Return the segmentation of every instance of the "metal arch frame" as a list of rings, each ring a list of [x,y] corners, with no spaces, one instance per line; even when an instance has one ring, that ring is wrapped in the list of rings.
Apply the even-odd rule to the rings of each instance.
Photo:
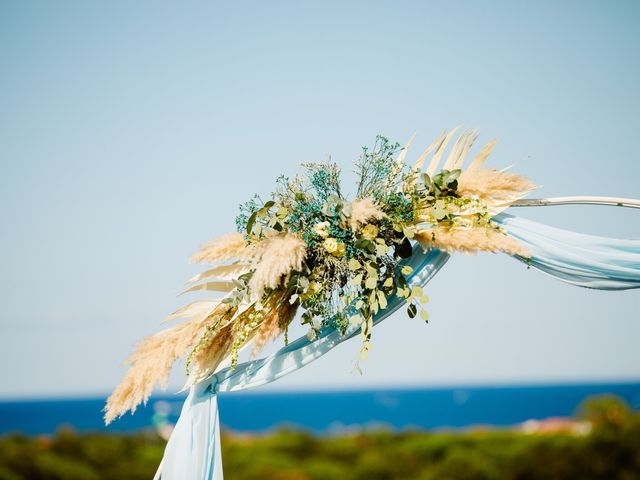
[[[512,207],[529,207],[546,206],[569,205],[578,205],[582,204],[595,205],[616,206],[621,207],[635,208],[640,209],[640,200],[636,199],[598,196],[570,196],[566,197],[560,197],[533,199],[522,199],[515,202],[510,205]]]

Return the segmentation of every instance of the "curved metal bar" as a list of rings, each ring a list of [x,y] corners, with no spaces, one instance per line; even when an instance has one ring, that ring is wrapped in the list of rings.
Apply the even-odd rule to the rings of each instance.
[[[545,206],[568,205],[577,205],[581,204],[600,205],[634,208],[640,208],[640,200],[636,199],[598,196],[572,196],[568,197],[559,197],[535,199],[520,199],[509,206],[515,207],[528,207]]]

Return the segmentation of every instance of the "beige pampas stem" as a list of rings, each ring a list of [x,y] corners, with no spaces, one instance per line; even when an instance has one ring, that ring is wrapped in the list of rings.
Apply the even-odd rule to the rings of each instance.
[[[234,338],[235,330],[242,324],[241,317],[234,322],[229,322],[220,328],[216,328],[209,337],[204,340],[200,340],[195,348],[191,352],[189,356],[189,375],[184,388],[188,388],[212,374],[225,359],[231,354]]]
[[[265,308],[264,316],[257,330],[256,334],[254,347],[251,353],[253,357],[269,342],[284,332],[295,316],[299,303],[293,305],[289,302],[289,298],[283,292],[279,295],[273,295],[269,300]]]
[[[201,333],[202,325],[195,320],[158,333],[142,341],[131,356],[126,361],[130,366],[123,380],[115,389],[107,401],[104,420],[107,425],[128,411],[135,412],[138,405],[147,401],[156,385],[166,388],[166,383],[175,360],[185,354]]]
[[[222,304],[214,306],[211,310],[202,312],[181,324],[160,332],[140,342],[135,350],[125,362],[129,367],[123,380],[116,388],[108,399],[105,409],[105,423],[108,424],[128,411],[135,412],[137,405],[146,403],[156,384],[165,389],[172,366],[178,358],[183,357],[192,349],[209,325],[214,324],[229,313],[229,306]],[[195,302],[176,312],[173,315],[187,316],[188,307],[194,308]]]
[[[379,207],[375,205],[373,198],[368,197],[362,199],[354,200],[351,204],[351,213],[349,219],[349,225],[351,229],[355,231],[370,220],[372,219],[379,220],[387,217]]]
[[[257,265],[249,284],[252,295],[254,299],[260,299],[267,288],[274,289],[279,285],[283,278],[288,276],[292,270],[301,270],[303,262],[306,256],[307,247],[305,242],[300,238],[290,233],[280,234],[261,240],[258,247],[260,250],[261,258]]]
[[[461,195],[469,197],[478,196],[488,207],[493,216],[508,207],[511,203],[522,198],[537,187],[534,183],[522,176],[502,171],[483,169],[470,171],[464,170],[458,179],[458,191]]]
[[[452,228],[441,226],[434,227],[420,230],[415,235],[415,239],[424,247],[434,247],[450,253],[459,252],[470,254],[475,254],[481,251],[496,253],[500,252],[512,255],[518,255],[526,258],[530,256],[529,250],[514,238],[496,229],[488,227],[462,228]]]
[[[200,250],[191,257],[191,261],[198,263],[214,263],[222,261],[226,261],[235,258],[244,259],[251,256],[250,250],[247,246],[243,235],[236,233],[230,233],[215,239],[202,246]]]

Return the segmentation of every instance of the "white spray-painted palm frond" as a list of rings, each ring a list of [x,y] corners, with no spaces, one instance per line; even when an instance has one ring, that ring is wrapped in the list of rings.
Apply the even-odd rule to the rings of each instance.
[[[414,133],[407,142],[404,147],[401,148],[398,154],[395,159],[394,166],[394,170],[392,174],[393,178],[401,177],[406,163],[406,159],[408,151],[416,136],[416,133]],[[402,182],[399,182],[395,192],[401,192],[403,187],[402,186]]]
[[[413,166],[414,169],[421,170],[423,166],[425,161],[428,157],[435,149],[439,147],[443,140],[446,134],[446,131],[443,131],[434,141],[433,143],[428,146],[418,159]]]
[[[236,285],[232,282],[224,281],[212,281],[200,284],[194,285],[188,288],[181,292],[181,295],[190,292],[203,290],[206,291],[212,291],[223,292],[227,293],[235,289]]]
[[[251,269],[251,264],[247,263],[235,262],[231,264],[219,266],[208,270],[193,277],[187,281],[188,284],[195,283],[203,280],[212,279],[226,280],[235,278],[247,272]]]
[[[445,151],[447,146],[457,131],[461,127],[457,126],[445,136],[436,149],[430,162],[427,168],[426,173],[431,176],[435,173],[437,169],[441,159]]]
[[[209,314],[221,303],[221,299],[217,299],[213,300],[200,300],[192,302],[176,310],[165,318],[164,322],[182,318],[190,318]]]
[[[401,148],[395,160],[396,168],[400,171],[403,169],[408,151],[416,136],[416,133],[414,133],[407,142],[404,147]]]
[[[484,164],[487,159],[495,147],[497,143],[496,138],[487,143],[479,152],[466,170],[469,171],[474,171],[480,169]]]
[[[489,169],[484,166],[497,141],[493,140],[486,144],[477,154],[465,170],[464,165],[470,155],[473,146],[478,137],[477,131],[470,129],[463,130],[456,136],[461,127],[457,127],[448,132],[444,131],[436,139],[422,154],[413,165],[413,171],[421,171],[424,164],[431,157],[426,173],[432,177],[441,170],[462,170],[458,182],[458,190],[462,195],[481,199],[487,206],[492,217],[524,197],[537,186],[522,176],[509,173],[503,170]],[[412,185],[416,179],[415,175],[408,181],[408,185]],[[446,157],[445,163],[441,161]]]
[[[425,173],[432,176],[440,170],[444,169],[448,170],[461,169],[470,152],[470,151],[478,137],[477,131],[471,129],[467,129],[461,132],[456,139],[455,136],[461,127],[459,126],[454,128],[449,132],[443,131],[425,150],[416,161],[412,168],[420,171],[430,155],[431,159]],[[486,159],[497,142],[492,139],[478,154],[471,164],[470,169],[478,169]],[[449,145],[455,137],[455,140],[443,165],[440,165]],[[403,150],[402,154],[407,154]]]

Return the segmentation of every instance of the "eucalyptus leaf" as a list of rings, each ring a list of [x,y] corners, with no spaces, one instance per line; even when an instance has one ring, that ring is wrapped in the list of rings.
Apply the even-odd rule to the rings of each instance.
[[[375,247],[376,249],[376,253],[378,256],[382,256],[386,254],[388,250],[389,249],[387,245],[381,244],[376,243]]]
[[[410,241],[405,237],[401,243],[395,247],[395,251],[398,256],[402,258],[408,258],[411,256],[412,252],[412,247]]]
[[[252,213],[247,222],[246,230],[247,234],[251,234],[253,226],[256,220],[257,215],[257,211]]]
[[[415,227],[411,226],[406,226],[403,228],[403,232],[405,236],[405,237],[410,238],[410,239],[414,237],[415,233]]]
[[[429,174],[422,172],[420,178],[425,189],[427,191],[431,190],[432,184],[431,178],[430,178]]]
[[[381,309],[385,309],[387,306],[388,305],[387,300],[385,295],[382,291],[378,291],[377,294],[379,304]]]
[[[376,287],[377,283],[377,278],[375,277],[369,276],[366,281],[365,283],[365,287],[368,289],[373,289]]]
[[[408,265],[406,265],[401,267],[401,273],[404,275],[408,275],[413,272],[413,268]]]
[[[351,271],[354,271],[360,269],[362,266],[358,260],[354,258],[351,258],[348,263],[348,266]]]
[[[370,240],[364,239],[358,239],[355,243],[356,248],[366,251],[372,254],[376,252],[376,248],[374,243]]]
[[[348,282],[350,286],[359,286],[361,283],[363,278],[363,274],[361,272],[360,274],[356,275],[353,279]]]

